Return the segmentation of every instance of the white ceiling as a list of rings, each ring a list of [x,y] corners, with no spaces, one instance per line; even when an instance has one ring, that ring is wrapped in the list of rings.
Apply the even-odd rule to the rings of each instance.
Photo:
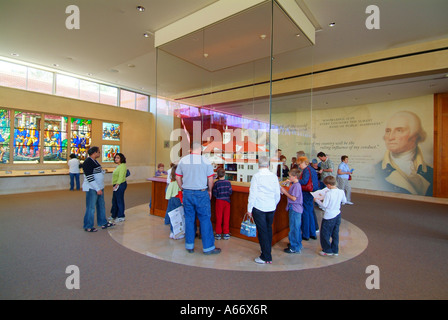
[[[153,33],[171,23],[211,4],[217,0],[23,0],[0,0],[0,56],[10,58],[13,53],[19,55],[16,59],[64,71],[151,94],[156,92],[156,55],[153,36],[143,37],[144,32]],[[300,49],[301,54],[312,58],[312,63],[317,64],[426,41],[448,38],[448,0],[295,0],[305,10],[318,29],[315,46]],[[368,103],[394,96],[402,98],[438,92],[448,92],[448,79],[442,74],[413,79],[406,79],[387,83],[361,86],[316,93],[313,102],[318,108],[357,103],[362,99]],[[300,59],[287,49],[277,70],[289,70],[309,65],[310,59]],[[65,13],[66,7],[75,3],[80,8],[80,30],[68,30],[64,23],[69,15]],[[376,4],[380,10],[380,30],[369,30],[364,26],[368,16],[365,12],[367,5]],[[255,20],[240,20],[233,28],[240,31],[263,26],[255,14],[249,18]],[[136,10],[138,4],[146,8],[143,13]],[[335,27],[328,27],[329,22],[336,22]],[[226,66],[214,66],[218,69]]]

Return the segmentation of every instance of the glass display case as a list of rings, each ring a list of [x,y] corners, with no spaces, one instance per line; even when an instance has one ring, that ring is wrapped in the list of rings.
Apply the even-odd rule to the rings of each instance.
[[[225,167],[229,181],[247,182],[258,169],[258,157],[265,154],[271,158],[271,170],[276,170],[279,163],[277,150],[281,149],[283,154],[288,155],[288,160],[300,150],[311,152],[311,103],[312,89],[309,77],[293,90],[294,94],[283,92],[282,79],[288,76],[291,59],[298,68],[312,65],[312,44],[297,25],[276,1],[265,1],[239,13],[173,40],[158,47],[157,54],[156,154],[156,163],[164,163],[166,167],[188,154],[192,141],[201,141],[204,155],[209,158],[215,168]],[[168,145],[166,139],[168,131],[170,135]],[[297,125],[297,118],[304,124]]]

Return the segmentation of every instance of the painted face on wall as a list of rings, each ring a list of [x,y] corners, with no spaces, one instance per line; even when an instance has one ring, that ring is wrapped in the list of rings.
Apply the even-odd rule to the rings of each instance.
[[[412,150],[416,147],[418,135],[417,134],[417,123],[411,115],[403,113],[399,113],[391,117],[388,122],[385,130],[384,139],[387,149],[391,152],[397,154]]]

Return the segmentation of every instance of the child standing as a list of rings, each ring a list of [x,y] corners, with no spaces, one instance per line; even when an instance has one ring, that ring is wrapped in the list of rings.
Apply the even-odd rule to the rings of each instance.
[[[225,179],[225,171],[223,168],[219,168],[217,171],[218,180],[214,184],[212,191],[213,195],[216,199],[215,208],[216,222],[215,239],[219,241],[222,237],[225,241],[226,240],[230,239],[230,232],[229,228],[230,218],[230,198],[232,191],[231,183]]]
[[[323,256],[327,256],[338,255],[339,247],[338,249],[339,239],[339,227],[341,223],[341,215],[340,213],[341,203],[346,203],[347,201],[344,191],[337,188],[336,185],[336,178],[333,176],[328,176],[324,178],[323,182],[328,189],[325,195],[322,205],[324,212],[321,225],[320,239],[322,250],[319,254]],[[330,243],[330,236],[332,240]]]
[[[168,203],[165,218],[165,224],[170,224],[170,238],[176,240],[181,239],[185,236],[183,235],[176,238],[173,232],[173,228],[171,224],[170,218],[168,214],[171,211],[181,206],[182,206],[182,191],[179,186],[176,180],[175,175],[177,164],[172,167],[170,178],[171,181],[166,189],[166,193],[165,197],[168,201]]]
[[[299,171],[296,169],[292,169],[289,173],[289,179],[292,184],[288,191],[281,186],[281,192],[286,195],[287,199],[287,206],[286,210],[289,212],[289,240],[290,242],[287,248],[284,249],[284,252],[292,254],[293,253],[300,253],[302,248],[301,222],[303,210],[303,201],[301,185],[299,183]]]
[[[163,163],[159,163],[157,167],[157,170],[155,174],[155,177],[166,176],[167,174],[167,173],[164,169],[164,165]]]

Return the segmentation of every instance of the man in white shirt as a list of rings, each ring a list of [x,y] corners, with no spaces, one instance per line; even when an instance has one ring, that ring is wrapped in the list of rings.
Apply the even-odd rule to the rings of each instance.
[[[272,245],[272,225],[277,204],[280,200],[280,187],[277,176],[270,171],[269,170],[269,158],[264,156],[263,156],[258,159],[259,170],[253,177],[251,181],[249,193],[247,215],[253,216],[257,229],[261,251],[261,255],[255,259],[255,263],[266,264],[272,263],[271,249]]]

